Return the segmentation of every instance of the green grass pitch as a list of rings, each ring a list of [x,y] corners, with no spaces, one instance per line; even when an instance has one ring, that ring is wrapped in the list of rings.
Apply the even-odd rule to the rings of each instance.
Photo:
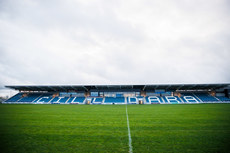
[[[124,152],[129,152],[128,140],[128,134],[126,112],[126,105],[9,105],[5,104],[0,106],[0,152],[7,152],[36,153],[49,152],[55,153],[58,152]],[[182,105],[127,105],[132,141],[133,153],[160,152],[173,152],[177,153],[186,152],[208,152],[230,152],[230,104],[202,104]]]

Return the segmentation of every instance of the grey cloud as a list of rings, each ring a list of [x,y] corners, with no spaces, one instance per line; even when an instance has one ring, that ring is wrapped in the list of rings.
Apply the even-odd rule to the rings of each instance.
[[[57,30],[63,33],[71,35],[76,31],[82,31],[88,36],[87,40],[90,39],[90,35],[94,34],[100,37],[102,37],[107,41],[112,41],[114,40],[118,41],[126,39],[129,41],[142,41],[143,37],[141,33],[138,29],[133,28],[128,22],[118,19],[116,15],[114,6],[108,5],[102,6],[105,1],[101,1],[102,4],[94,3],[86,5],[81,4],[80,2],[74,1],[71,3],[60,1],[48,1],[44,3],[44,1],[32,1],[30,4],[24,1],[15,3],[11,1],[5,4],[10,6],[2,10],[3,14],[7,14],[8,18],[13,22],[15,22],[22,26],[25,25],[45,33],[53,30]],[[78,42],[82,35],[78,39],[76,35],[75,36]],[[19,5],[16,8],[15,5]]]
[[[88,1],[82,0],[56,1],[45,1],[39,0],[25,1],[2,0],[0,6],[0,86],[7,84],[131,84],[154,83],[209,83],[230,82],[230,74],[228,70],[230,64],[229,60],[230,50],[229,40],[230,36],[229,26],[230,22],[229,14],[229,2],[224,0],[199,1],[173,1],[167,0],[143,1],[139,0],[135,1],[110,1],[102,0]]]

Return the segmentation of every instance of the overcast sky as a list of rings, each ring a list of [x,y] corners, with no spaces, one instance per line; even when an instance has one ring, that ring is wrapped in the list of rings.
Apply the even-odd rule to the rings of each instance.
[[[133,84],[176,83],[230,83],[230,0],[194,0],[47,0],[0,0],[0,88],[2,89],[4,85],[24,85],[91,84]],[[1,89],[1,94],[5,91]]]

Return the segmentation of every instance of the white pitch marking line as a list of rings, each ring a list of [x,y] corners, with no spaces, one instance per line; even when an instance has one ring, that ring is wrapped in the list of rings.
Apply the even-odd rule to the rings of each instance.
[[[130,131],[129,120],[128,116],[127,103],[126,105],[126,109],[127,123],[128,130],[129,144],[129,153],[133,153],[132,144],[132,140]]]

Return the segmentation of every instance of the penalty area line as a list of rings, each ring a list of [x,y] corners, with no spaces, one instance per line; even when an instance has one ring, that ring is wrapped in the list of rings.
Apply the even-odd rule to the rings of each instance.
[[[133,153],[132,142],[131,133],[130,132],[129,119],[128,115],[127,104],[126,105],[126,109],[127,123],[128,132],[129,144],[129,153]]]

